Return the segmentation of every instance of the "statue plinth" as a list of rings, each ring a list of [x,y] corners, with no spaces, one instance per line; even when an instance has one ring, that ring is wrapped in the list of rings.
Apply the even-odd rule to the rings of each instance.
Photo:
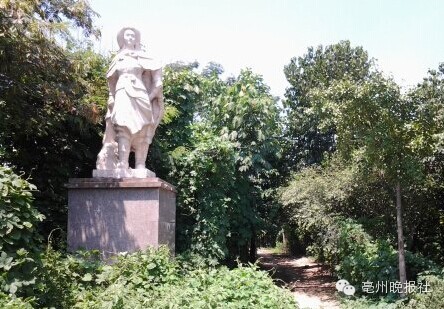
[[[145,249],[149,246],[156,247],[160,245],[167,245],[173,253],[175,246],[175,216],[176,208],[175,203],[176,191],[173,186],[158,178],[124,178],[120,179],[106,178],[76,178],[70,179],[67,185],[68,191],[68,250],[73,251],[80,249],[92,250],[97,248],[105,257],[122,252],[132,252]]]

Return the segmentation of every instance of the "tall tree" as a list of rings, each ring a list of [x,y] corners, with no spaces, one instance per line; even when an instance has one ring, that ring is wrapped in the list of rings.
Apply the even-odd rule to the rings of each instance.
[[[231,262],[238,256],[244,261],[254,257],[256,234],[261,232],[263,222],[269,222],[266,215],[272,207],[269,196],[276,172],[274,168],[279,150],[275,137],[280,134],[279,111],[274,97],[270,95],[269,88],[261,77],[248,70],[244,70],[236,77],[228,81],[223,81],[219,74],[222,70],[219,65],[210,64],[201,75],[183,65],[181,70],[174,69],[167,76],[175,76],[175,80],[166,79],[166,102],[178,110],[174,115],[178,119],[185,115],[189,115],[186,126],[180,125],[171,130],[170,136],[188,133],[181,139],[189,142],[172,145],[169,151],[172,163],[170,176],[172,182],[177,184],[179,189],[178,206],[178,239],[181,239],[181,250],[189,249],[217,260],[228,258]],[[163,130],[170,126],[179,125],[173,116],[173,121],[165,124]],[[182,104],[190,109],[182,110]]]
[[[431,151],[430,143],[423,141],[432,141],[431,131],[421,129],[419,134],[416,128],[425,124],[418,121],[419,112],[416,106],[400,93],[400,89],[392,80],[384,78],[381,74],[376,74],[370,79],[358,84],[354,81],[349,79],[334,83],[327,91],[317,91],[311,94],[316,103],[316,108],[319,114],[323,114],[323,118],[327,125],[333,122],[336,127],[338,142],[338,149],[344,158],[357,162],[366,174],[384,178],[390,183],[394,191],[396,210],[400,281],[404,283],[407,279],[406,274],[404,247],[402,197],[402,189],[414,182],[419,182],[423,174],[423,168],[422,159]]]
[[[47,218],[45,228],[46,232],[58,226],[64,227],[66,223],[66,210],[64,184],[69,177],[86,176],[94,165],[96,150],[92,145],[100,146],[99,127],[96,123],[100,109],[104,108],[106,92],[102,94],[106,80],[100,78],[106,65],[106,59],[89,51],[81,52],[74,48],[76,41],[69,35],[74,30],[82,31],[86,37],[100,34],[93,24],[93,19],[96,14],[90,8],[87,1],[61,0],[13,1],[5,0],[0,2],[0,119],[0,146],[3,150],[1,159],[3,163],[12,166],[18,172],[24,172],[40,190],[36,194],[36,205]]]
[[[361,47],[352,47],[349,41],[343,41],[325,47],[321,46],[316,48],[310,47],[305,55],[301,57],[294,57],[284,69],[285,75],[291,86],[286,90],[284,104],[288,117],[286,137],[289,142],[286,151],[286,160],[291,170],[299,166],[305,166],[313,164],[318,164],[322,161],[325,152],[330,153],[334,151],[336,146],[335,135],[336,129],[334,125],[327,127],[321,127],[320,120],[317,114],[313,112],[313,103],[309,92],[319,88],[326,89],[336,81],[346,78],[356,82],[361,82],[369,78],[372,74],[373,59],[369,59],[367,52]]]
[[[233,223],[237,225],[234,239],[240,249],[238,253],[245,261],[248,253],[250,261],[255,259],[256,246],[255,242],[258,234],[270,221],[267,217],[270,213],[272,188],[276,186],[276,181],[278,173],[276,164],[281,152],[280,146],[276,137],[280,135],[281,127],[279,115],[280,111],[276,99],[270,93],[270,89],[264,82],[262,77],[248,70],[242,70],[237,78],[228,84],[226,90],[209,105],[210,112],[209,117],[209,122],[214,131],[237,145],[237,166],[238,170],[237,181],[239,190],[243,190],[240,195],[245,195],[236,210]]]
[[[418,137],[414,146],[416,148],[425,148],[430,147],[428,150],[428,156],[424,158],[426,170],[426,180],[425,185],[420,187],[417,193],[422,193],[427,201],[423,203],[427,210],[427,214],[431,214],[437,224],[430,224],[431,220],[424,224],[422,230],[417,230],[412,241],[414,246],[418,245],[427,254],[431,255],[436,260],[443,262],[444,260],[443,250],[444,246],[444,205],[442,202],[444,199],[444,63],[441,63],[437,70],[430,70],[421,83],[420,83],[408,93],[408,99],[410,103],[416,107],[417,112],[413,129]],[[415,217],[415,223],[418,223]]]

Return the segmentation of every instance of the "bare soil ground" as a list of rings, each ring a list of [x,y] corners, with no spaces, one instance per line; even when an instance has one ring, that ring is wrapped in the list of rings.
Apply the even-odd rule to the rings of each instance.
[[[260,248],[258,251],[258,256],[260,259],[260,264],[261,268],[270,272],[278,285],[288,287],[294,295],[296,300],[299,304],[300,308],[321,309],[331,309],[340,308],[339,303],[336,298],[336,293],[335,284],[337,279],[329,273],[326,266],[315,262],[310,258],[305,256],[295,257],[279,254],[275,254],[270,250]]]

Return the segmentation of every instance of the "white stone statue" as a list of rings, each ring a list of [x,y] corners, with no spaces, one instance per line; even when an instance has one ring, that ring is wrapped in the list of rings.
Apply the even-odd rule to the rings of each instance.
[[[135,177],[139,178],[154,177],[154,173],[145,168],[145,164],[149,147],[152,141],[155,131],[161,120],[164,113],[164,108],[162,86],[162,67],[151,58],[140,47],[140,33],[136,28],[126,27],[119,31],[117,39],[120,50],[113,60],[107,73],[109,89],[108,110],[105,118],[106,126],[103,142],[103,146],[98,156],[96,164],[97,169],[93,171],[93,177],[110,177],[114,178]],[[130,169],[128,161],[130,151],[135,151],[135,169]]]

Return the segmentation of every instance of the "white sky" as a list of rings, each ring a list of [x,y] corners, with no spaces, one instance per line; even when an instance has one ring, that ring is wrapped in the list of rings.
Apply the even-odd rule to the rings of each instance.
[[[237,75],[241,68],[250,67],[256,73],[263,75],[273,94],[283,97],[287,83],[282,69],[294,56],[302,56],[309,46],[326,45],[347,39],[355,46],[363,46],[371,57],[378,59],[379,66],[385,73],[393,75],[398,82],[405,86],[413,85],[422,80],[429,68],[436,69],[439,63],[444,61],[444,1],[436,0],[262,0],[181,0],[91,0],[91,7],[102,16],[95,20],[102,32],[102,37],[98,45],[102,52],[117,50],[116,33],[124,26],[134,26],[142,32],[142,41],[152,55],[165,63],[177,61],[197,61],[203,66],[210,61],[220,62],[228,75]]]

